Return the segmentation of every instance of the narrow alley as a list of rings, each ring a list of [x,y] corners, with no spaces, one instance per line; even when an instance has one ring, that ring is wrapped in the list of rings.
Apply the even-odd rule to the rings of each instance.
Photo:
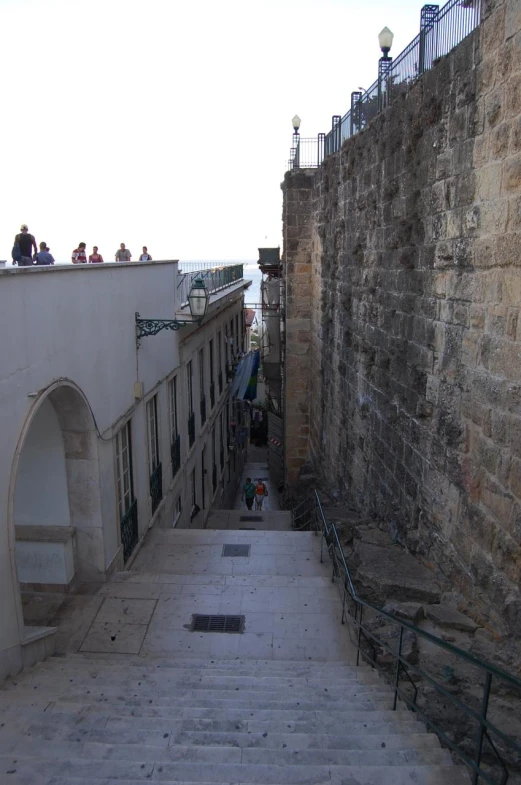
[[[291,531],[291,514],[277,509],[277,492],[267,481],[269,494],[263,511],[247,511],[239,496],[234,510],[213,512],[206,530],[151,529],[131,569],[83,595],[61,616],[57,655],[7,681],[0,693],[0,782],[28,785],[144,785],[149,782],[176,783],[212,783],[396,785],[456,785],[467,781],[464,770],[454,765],[435,737],[403,707],[392,712],[392,693],[371,669],[356,665],[347,625],[341,626],[341,602],[327,560],[321,565],[319,539],[314,533]],[[244,476],[269,477],[264,463],[247,464]]]

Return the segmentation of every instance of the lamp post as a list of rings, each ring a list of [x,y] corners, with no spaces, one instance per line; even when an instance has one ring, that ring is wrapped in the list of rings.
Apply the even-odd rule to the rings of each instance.
[[[393,43],[394,35],[388,27],[384,27],[378,36],[379,44],[382,54],[382,56],[379,61],[378,78],[378,112],[384,108],[384,92],[382,88],[385,79],[386,85],[385,94],[388,90],[387,77],[392,65],[392,59],[389,55]]]
[[[181,327],[200,324],[206,314],[208,306],[210,294],[202,278],[198,275],[193,282],[188,297],[188,301],[190,310],[191,318],[157,319],[149,319],[141,318],[139,312],[135,312],[136,339],[139,346],[139,340],[143,337],[156,334],[165,329],[175,331],[179,330]]]
[[[294,130],[293,139],[293,144],[291,152],[291,159],[294,169],[299,169],[300,147],[300,139],[299,132],[301,121],[300,117],[297,115],[295,115],[292,120],[292,125]]]
[[[299,135],[299,131],[301,123],[301,118],[297,115],[295,115],[292,120],[292,124],[294,129],[294,135],[297,136]]]

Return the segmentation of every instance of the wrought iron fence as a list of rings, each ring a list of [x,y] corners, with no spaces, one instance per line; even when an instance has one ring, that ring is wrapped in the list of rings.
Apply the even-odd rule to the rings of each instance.
[[[409,90],[423,73],[436,65],[437,61],[465,39],[480,24],[482,0],[450,0],[441,9],[436,5],[426,5],[421,9],[420,32],[396,58],[380,58],[379,78],[366,90],[351,93],[351,107],[343,116],[333,115],[331,129],[327,135],[319,134],[316,139],[300,139],[298,134],[294,136],[287,169],[318,168],[328,156],[339,151],[344,141],[364,129],[374,118],[400,95]]]
[[[193,412],[189,416],[188,421],[188,425],[189,447],[192,447],[195,441],[195,412]]]
[[[120,520],[120,526],[121,540],[123,547],[123,559],[125,563],[131,555],[138,542],[138,525],[137,502],[134,498],[128,509]]]
[[[163,497],[162,482],[162,465],[160,462],[150,476],[150,481],[149,485],[152,504],[152,514],[154,514]]]
[[[176,436],[174,433],[171,445],[171,451],[172,473],[173,479],[181,467],[181,463],[180,435]]]
[[[194,280],[198,277],[202,278],[209,293],[211,294],[224,289],[234,284],[243,279],[243,264],[230,264],[228,265],[215,266],[208,269],[200,269],[196,271],[178,273],[177,290],[177,304],[179,308],[188,305],[188,296]]]
[[[371,667],[379,670],[390,683],[394,692],[394,711],[398,706],[399,699],[419,717],[468,768],[472,776],[472,785],[506,785],[512,772],[518,773],[521,760],[521,745],[503,716],[496,720],[493,704],[494,698],[500,707],[510,693],[517,696],[517,702],[521,697],[521,680],[496,666],[363,599],[357,594],[336,525],[327,520],[317,490],[315,493],[313,514],[307,525],[321,537],[320,559],[322,563],[324,549],[328,551],[332,564],[332,581],[338,581],[342,602],[341,624],[350,616],[355,631],[357,652],[356,664],[363,660]],[[412,634],[436,651],[438,659],[447,654],[449,664],[442,680],[435,671],[421,668],[405,650],[406,638]],[[444,721],[434,700],[434,695],[438,695],[444,706],[444,715],[449,716],[449,706],[455,710],[471,724],[474,733],[472,737],[465,733],[460,742],[453,732],[452,720]],[[469,693],[459,697],[453,686],[456,671],[459,667],[471,685]],[[467,671],[470,666],[479,678],[469,678]],[[384,654],[383,662],[378,657],[378,651]],[[428,689],[424,692],[420,689],[421,683]],[[389,627],[394,628],[395,634],[390,633]]]

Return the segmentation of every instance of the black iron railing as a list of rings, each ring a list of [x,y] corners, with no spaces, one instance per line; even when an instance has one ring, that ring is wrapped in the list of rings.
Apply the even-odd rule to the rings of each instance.
[[[201,423],[201,427],[205,424],[206,420],[206,399],[204,395],[200,400],[200,409]]]
[[[210,404],[212,410],[215,405],[215,384],[213,380],[212,380],[210,384]]]
[[[450,0],[441,9],[436,5],[425,5],[421,10],[420,32],[396,58],[381,58],[378,78],[367,90],[351,93],[351,106],[345,115],[333,115],[331,130],[326,135],[320,134],[314,139],[301,139],[299,134],[294,135],[287,169],[312,168],[319,167],[328,156],[339,151],[344,141],[364,129],[373,118],[399,96],[404,94],[412,87],[425,71],[430,70],[438,61],[466,38],[480,24],[482,0]]]
[[[180,435],[175,436],[174,433],[171,445],[171,451],[172,473],[173,479],[181,467],[181,463]]]
[[[209,269],[201,269],[191,272],[179,272],[177,282],[177,301],[180,307],[182,307],[188,304],[188,296],[195,278],[202,278],[209,293],[212,294],[227,288],[243,279],[243,264],[230,264],[228,265],[217,265]]]
[[[137,503],[136,499],[133,499],[130,506],[123,516],[120,521],[120,526],[121,540],[123,547],[123,559],[125,563],[131,555],[138,542],[138,524]]]
[[[192,447],[195,441],[195,412],[192,412],[188,418],[188,427],[189,447]]]
[[[162,465],[160,462],[150,476],[149,486],[152,505],[152,514],[154,514],[163,497],[162,482]]]
[[[223,390],[223,375],[222,370],[219,370],[218,377],[218,383],[219,395],[222,394]]]
[[[332,562],[332,581],[338,580],[342,599],[341,623],[344,624],[348,613],[354,626],[357,642],[357,666],[361,659],[382,672],[391,683],[394,691],[394,710],[399,698],[427,724],[440,738],[470,769],[473,785],[483,782],[489,785],[505,785],[514,769],[518,772],[521,759],[521,743],[491,722],[491,701],[494,696],[500,701],[512,690],[521,699],[521,681],[507,672],[465,651],[411,623],[403,620],[359,597],[354,586],[336,526],[327,521],[317,491],[309,524],[321,538],[320,558],[322,562],[325,544]],[[405,636],[410,633],[422,639],[441,654],[447,653],[455,664],[474,667],[481,676],[483,684],[481,694],[477,696],[475,686],[471,691],[473,699],[466,701],[459,698],[451,687],[455,667],[448,666],[444,684],[434,675],[412,663],[404,651]],[[434,701],[419,694],[419,681],[428,686],[431,696],[435,693],[475,725],[475,735],[472,739],[466,736],[461,743],[457,743],[453,732],[444,727],[432,709]],[[388,659],[387,667],[383,667],[377,656],[377,649],[383,651]],[[385,635],[378,635],[378,621],[385,621],[386,629]],[[389,633],[389,624],[397,631],[394,637]]]

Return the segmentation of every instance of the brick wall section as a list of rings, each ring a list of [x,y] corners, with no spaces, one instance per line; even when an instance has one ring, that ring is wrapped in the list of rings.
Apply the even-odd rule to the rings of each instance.
[[[301,468],[308,458],[309,434],[310,371],[311,365],[310,339],[311,331],[311,262],[313,215],[312,191],[315,173],[311,171],[298,171],[287,174],[283,183],[284,203],[283,221],[284,231],[284,251],[283,255],[284,275],[285,352],[284,369],[284,434],[285,480],[290,487],[296,482]]]
[[[363,508],[375,509],[413,551],[482,607],[496,608],[513,629],[521,629],[521,361],[521,2],[517,0],[485,0],[482,26],[360,134],[351,140],[319,170],[314,187],[312,237],[290,235],[299,253],[311,246],[313,303],[310,369],[310,454],[324,479],[354,496]],[[287,267],[288,282],[297,267]]]

